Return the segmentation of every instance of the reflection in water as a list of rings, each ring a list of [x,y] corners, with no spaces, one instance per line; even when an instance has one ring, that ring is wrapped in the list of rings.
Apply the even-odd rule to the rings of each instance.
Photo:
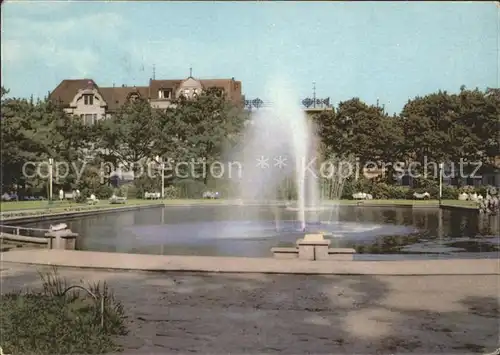
[[[257,257],[270,256],[270,248],[274,246],[292,246],[301,234],[290,230],[285,233],[268,233],[266,238],[255,239],[256,234],[264,234],[263,225],[274,218],[271,208],[242,206],[199,206],[195,207],[169,207],[105,214],[64,221],[81,236],[78,243],[78,249],[115,252],[192,255],[224,255]],[[375,207],[341,206],[338,210],[338,223],[328,227],[335,236],[332,240],[332,247],[353,247],[361,254],[427,254],[444,255],[459,254],[464,257],[472,253],[493,253],[493,257],[499,249],[499,218],[486,218],[473,211],[445,211],[433,208],[421,208],[415,209],[404,207],[383,208]],[[227,216],[232,216],[233,221],[225,221],[241,227],[242,223],[257,230],[254,235],[247,238],[230,235],[228,239],[221,239],[217,233]],[[284,220],[295,220],[295,212],[283,210],[281,215]],[[323,211],[320,218],[327,223],[330,217],[330,211]],[[30,225],[38,227],[48,227],[49,222]]]

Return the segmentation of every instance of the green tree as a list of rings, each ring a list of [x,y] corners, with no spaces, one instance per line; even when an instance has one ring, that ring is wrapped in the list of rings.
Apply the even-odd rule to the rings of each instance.
[[[213,162],[222,158],[224,152],[231,148],[238,142],[243,129],[246,118],[241,109],[233,105],[215,88],[209,88],[193,99],[181,98],[175,102],[176,106],[164,113],[162,121],[162,141],[160,151],[162,155],[174,155],[176,160],[201,162],[200,169],[207,170],[207,166]],[[203,181],[207,183],[208,175],[205,174]],[[174,146],[177,152],[171,151]]]
[[[16,185],[24,186],[26,183],[26,179],[23,175],[23,165],[28,161],[35,161],[39,160],[40,152],[40,147],[35,135],[32,118],[36,112],[32,103],[27,100],[7,97],[9,91],[2,86],[1,93],[1,123],[0,127],[1,133],[1,160],[2,190],[10,189],[14,189]]]
[[[137,99],[127,103],[109,118],[98,122],[93,136],[98,139],[96,146],[99,150],[99,154],[105,161],[110,162],[116,167],[121,163],[126,167],[133,166],[134,173],[138,171],[137,164],[147,159],[151,159],[156,153],[160,145],[161,135],[161,131],[160,116],[156,110],[152,109],[149,102],[144,99]]]

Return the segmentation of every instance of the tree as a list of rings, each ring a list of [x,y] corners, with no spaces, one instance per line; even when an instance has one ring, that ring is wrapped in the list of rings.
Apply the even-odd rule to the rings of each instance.
[[[457,154],[456,150],[457,144],[456,137],[461,136],[460,128],[455,127],[454,123],[458,116],[458,102],[452,97],[445,92],[440,92],[422,97],[417,97],[406,104],[402,111],[401,116],[403,120],[403,130],[405,138],[405,146],[408,160],[418,161],[423,164],[425,160],[429,161],[440,162],[447,161]],[[469,143],[473,145],[474,141]]]
[[[127,167],[133,166],[134,174],[139,170],[136,164],[147,159],[153,158],[161,144],[161,130],[160,117],[157,112],[152,108],[147,100],[139,98],[127,103],[108,119],[99,121],[97,125],[95,134],[99,139],[97,146],[100,152],[99,154],[105,161],[112,162],[116,168],[120,163]]]
[[[339,156],[350,155],[354,155],[359,158],[361,164],[371,161],[375,162],[388,160],[392,161],[395,155],[399,154],[399,147],[402,139],[401,134],[401,128],[397,117],[390,117],[385,114],[382,108],[368,105],[357,98],[339,103],[338,108],[335,112],[328,113],[324,113],[316,119],[319,134],[323,142],[328,148],[332,152]]]
[[[25,176],[23,176],[23,165],[28,161],[37,161],[39,157],[39,144],[35,138],[35,134],[31,118],[35,110],[32,104],[27,99],[7,98],[9,91],[2,86],[1,91],[1,163],[2,189],[13,189],[17,185],[25,185],[26,181]]]
[[[235,145],[239,138],[244,126],[245,117],[239,108],[232,105],[215,88],[209,88],[193,99],[181,98],[175,102],[176,107],[166,111],[163,117],[161,154],[171,153],[174,146],[177,151],[176,158],[185,161],[201,162],[200,169],[207,171],[208,165],[215,161],[220,160],[224,151]],[[205,174],[203,178],[204,183],[207,183],[208,176]]]
[[[428,161],[441,162],[449,161],[457,162],[461,160],[470,162],[479,161],[486,163],[491,161],[493,157],[500,155],[498,139],[498,118],[500,114],[500,103],[499,96],[493,91],[482,92],[478,90],[467,90],[463,85],[459,94],[451,95],[445,92],[439,92],[410,100],[401,113],[404,123],[404,132],[406,139],[406,149],[410,158],[422,162],[426,156]]]

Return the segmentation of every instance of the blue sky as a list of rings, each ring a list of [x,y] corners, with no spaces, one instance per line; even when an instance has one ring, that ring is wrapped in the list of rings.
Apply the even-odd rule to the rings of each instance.
[[[492,2],[468,3],[396,2],[108,2],[83,2],[8,1],[2,5],[2,85],[10,89],[13,96],[43,96],[65,78],[92,78],[101,86],[122,85],[147,85],[155,63],[157,79],[183,79],[189,75],[189,67],[193,66],[193,76],[199,78],[234,78],[241,80],[246,98],[264,97],[270,79],[278,73],[296,86],[294,90],[301,98],[312,95],[312,81],[316,82],[317,97],[330,97],[334,103],[356,96],[373,105],[378,99],[390,112],[399,111],[410,97],[426,94],[440,89],[457,92],[462,84],[472,88],[499,87],[499,34],[500,8]]]

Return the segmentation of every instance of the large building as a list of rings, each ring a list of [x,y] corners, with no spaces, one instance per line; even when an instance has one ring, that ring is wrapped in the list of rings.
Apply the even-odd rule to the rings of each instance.
[[[65,79],[50,93],[49,98],[52,102],[60,104],[64,107],[65,112],[82,117],[86,123],[91,124],[97,120],[107,117],[128,101],[138,98],[143,98],[148,100],[154,108],[164,109],[172,105],[172,101],[182,95],[188,98],[194,97],[208,88],[218,88],[228,100],[236,104],[241,104],[243,100],[241,82],[231,79],[198,80],[190,76],[182,80],[150,80],[148,86],[99,87],[92,79]]]

